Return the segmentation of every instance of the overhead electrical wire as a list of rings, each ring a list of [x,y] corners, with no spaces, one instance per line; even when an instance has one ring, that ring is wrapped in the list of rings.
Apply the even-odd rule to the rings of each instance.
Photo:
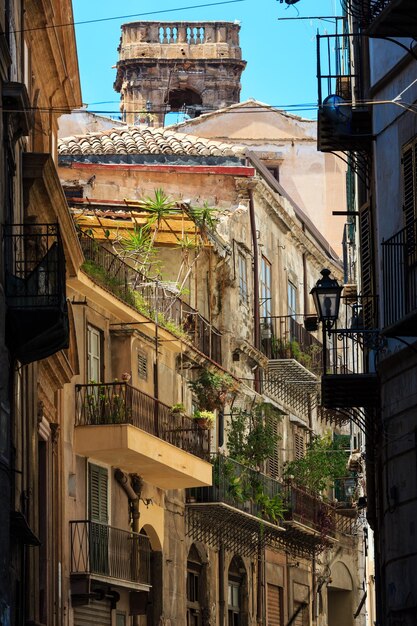
[[[67,27],[74,26],[111,21],[122,20],[153,15],[182,11],[193,9],[204,8],[235,3],[245,2],[247,0],[220,0],[222,1],[173,8],[127,15],[123,15],[101,18],[97,18],[89,20],[71,21],[60,24],[48,24],[41,26],[18,29],[10,31],[15,34],[19,33]]]

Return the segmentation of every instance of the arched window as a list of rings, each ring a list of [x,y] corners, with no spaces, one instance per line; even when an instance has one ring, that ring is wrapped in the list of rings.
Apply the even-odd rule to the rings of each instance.
[[[186,591],[187,599],[187,626],[201,626],[201,608],[202,586],[202,579],[203,567],[201,559],[196,546],[193,544],[190,549],[187,561],[187,587]]]
[[[243,562],[241,558],[237,556],[234,556],[229,567],[228,578],[228,626],[244,626],[245,622],[244,617],[246,614],[246,600],[247,594],[245,593],[246,581],[246,570]]]

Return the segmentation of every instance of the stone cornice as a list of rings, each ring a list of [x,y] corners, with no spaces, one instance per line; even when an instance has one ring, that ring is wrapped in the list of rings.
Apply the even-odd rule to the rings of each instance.
[[[30,47],[37,60],[34,70],[40,72],[38,77],[47,87],[46,93],[49,98],[54,98],[53,105],[72,109],[80,107],[82,103],[74,27],[68,26],[62,29],[53,27],[56,20],[53,6],[50,0],[38,0],[25,3],[25,12],[26,24],[30,24],[30,28],[26,36],[31,40]],[[68,0],[61,0],[61,15],[67,24],[71,24],[73,20],[72,5]],[[48,70],[47,74],[41,73],[43,69]],[[50,27],[45,29],[45,22]]]
[[[258,184],[255,191],[255,199],[262,203],[268,215],[271,217],[284,233],[288,234],[297,248],[308,255],[309,259],[319,272],[324,267],[330,266],[333,274],[339,279],[343,278],[342,266],[335,260],[324,253],[322,247],[318,245],[309,237],[305,233],[300,226],[296,216],[292,217],[284,206],[289,202],[277,194],[271,191],[262,179],[258,179]]]

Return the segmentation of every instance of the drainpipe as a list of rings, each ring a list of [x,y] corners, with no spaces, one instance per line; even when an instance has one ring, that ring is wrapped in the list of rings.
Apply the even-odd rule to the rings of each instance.
[[[224,545],[222,542],[220,545],[218,561],[219,565],[219,626],[224,626],[225,622],[225,578],[224,574],[225,560],[225,552]]]
[[[128,497],[131,520],[131,528],[132,532],[139,533],[139,521],[140,517],[139,508],[139,502],[143,486],[143,480],[138,474],[127,474],[120,469],[116,467],[114,476],[117,481],[125,491]]]
[[[253,252],[253,276],[254,294],[253,298],[254,316],[254,344],[256,349],[260,350],[260,320],[259,297],[259,269],[258,248],[255,217],[255,211],[253,193],[253,188],[248,188],[249,198],[249,206],[250,222]],[[254,380],[254,388],[257,393],[260,393],[260,381],[258,367],[255,371]]]
[[[114,474],[115,478],[119,483],[127,495],[129,502],[129,508],[131,520],[131,528],[132,532],[139,533],[140,528],[139,523],[140,516],[139,509],[139,503],[143,485],[143,480],[138,474],[127,474],[117,467]],[[139,616],[135,615],[133,617],[133,626],[139,626]]]

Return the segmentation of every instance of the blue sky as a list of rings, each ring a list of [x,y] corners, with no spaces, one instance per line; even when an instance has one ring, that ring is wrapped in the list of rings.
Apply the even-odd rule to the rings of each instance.
[[[135,0],[124,0],[118,3],[113,0],[73,0],[75,22],[158,11],[171,11],[162,13],[77,25],[76,30],[83,99],[90,109],[118,113],[119,95],[112,89],[116,70],[111,67],[116,64],[121,24],[128,21],[143,20],[189,21],[196,20],[239,20],[241,24],[240,39],[243,57],[248,62],[242,77],[241,100],[253,98],[284,109],[294,105],[307,105],[293,112],[305,117],[316,117],[316,109],[311,107],[317,100],[316,59],[316,32],[333,32],[333,22],[320,20],[278,20],[278,18],[340,15],[339,0],[301,0],[291,7],[276,0],[246,0],[212,7],[185,9],[192,6],[203,4],[209,0],[155,0],[151,3]]]

